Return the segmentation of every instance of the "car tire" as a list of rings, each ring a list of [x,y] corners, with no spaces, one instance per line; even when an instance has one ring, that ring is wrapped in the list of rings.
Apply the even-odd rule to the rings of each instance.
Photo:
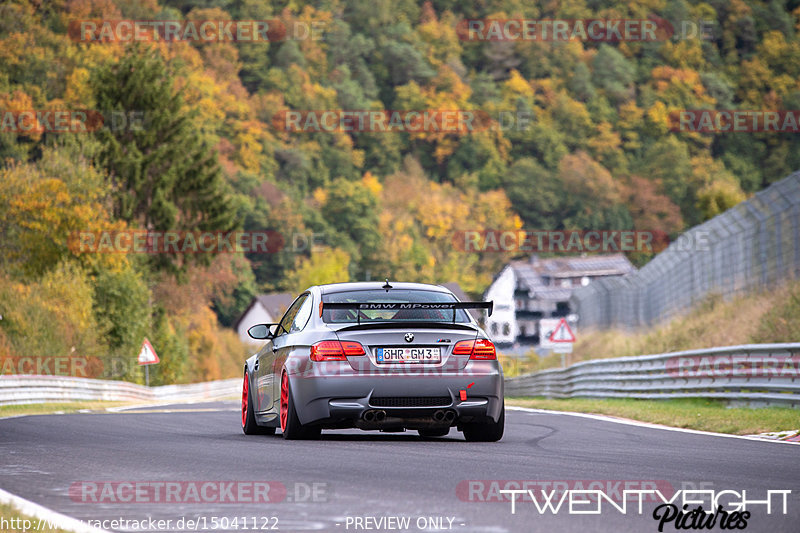
[[[291,389],[291,385],[286,372],[283,372],[281,378],[280,417],[280,422],[283,438],[289,440],[293,440],[314,439],[319,437],[321,432],[321,428],[312,426],[304,426],[300,423],[293,398]]]
[[[242,413],[242,429],[245,435],[266,434],[274,434],[276,428],[260,426],[256,422],[254,413],[252,397],[249,384],[249,375],[245,371],[243,381],[242,404],[241,415]]]
[[[483,423],[474,423],[466,424],[463,428],[463,432],[465,439],[469,442],[494,442],[498,441],[502,438],[504,431],[504,425],[505,411],[504,404],[497,422],[491,421]]]
[[[420,436],[424,438],[441,437],[445,436],[449,434],[450,428],[449,427],[445,428],[439,428],[419,429],[418,432]]]

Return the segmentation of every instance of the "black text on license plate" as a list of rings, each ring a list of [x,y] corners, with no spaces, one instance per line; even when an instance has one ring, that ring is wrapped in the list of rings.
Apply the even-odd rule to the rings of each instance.
[[[414,363],[418,362],[423,363],[437,363],[441,361],[441,355],[440,348],[428,347],[405,347],[401,348],[376,348],[376,360],[380,363],[405,363],[409,362]]]

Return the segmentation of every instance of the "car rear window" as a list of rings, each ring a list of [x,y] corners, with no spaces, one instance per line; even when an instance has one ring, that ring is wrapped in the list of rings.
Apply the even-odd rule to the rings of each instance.
[[[323,309],[323,321],[327,323],[349,323],[379,321],[430,321],[453,322],[453,310],[445,309],[420,309],[376,310]],[[447,303],[459,301],[452,295],[444,292],[420,290],[402,290],[390,289],[389,291],[383,290],[370,290],[348,291],[326,294],[322,298],[324,303]],[[459,309],[455,311],[455,322],[469,322],[469,318],[465,310]]]

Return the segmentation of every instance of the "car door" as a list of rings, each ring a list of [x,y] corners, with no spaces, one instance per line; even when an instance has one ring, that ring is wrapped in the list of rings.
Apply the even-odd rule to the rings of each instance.
[[[283,333],[282,326],[289,315],[299,309],[298,302],[299,298],[289,307],[278,325],[272,328],[273,337],[262,347],[257,356],[254,370],[255,372],[258,394],[257,406],[256,411],[260,414],[267,414],[273,412],[274,405],[276,400],[273,396],[274,392],[274,375],[272,370],[277,351],[276,342],[282,343],[281,337]]]
[[[270,338],[261,348],[257,354],[253,369],[255,389],[256,390],[255,405],[255,412],[261,414],[269,411],[272,405],[272,381],[273,377],[270,371],[271,370],[270,363],[272,355],[272,341]]]
[[[286,357],[288,344],[295,319],[305,302],[310,300],[309,293],[302,293],[287,310],[275,330],[274,336],[271,340],[270,346],[261,353],[258,372],[264,374],[265,393],[263,407],[266,412],[278,412],[280,395],[280,370]]]
[[[257,390],[257,401],[256,412],[260,414],[267,414],[271,412],[273,405],[273,384],[272,363],[275,357],[274,346],[275,338],[270,338],[266,343],[258,352],[254,366],[254,371]],[[280,330],[280,326],[273,326],[271,329],[273,335]]]

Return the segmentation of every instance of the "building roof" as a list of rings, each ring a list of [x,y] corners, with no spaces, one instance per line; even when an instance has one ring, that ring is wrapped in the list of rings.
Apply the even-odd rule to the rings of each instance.
[[[605,254],[603,255],[579,256],[558,257],[543,259],[533,256],[528,260],[510,262],[517,280],[517,288],[535,294],[537,298],[556,300],[568,299],[571,292],[571,288],[554,287],[547,284],[545,278],[563,279],[565,278],[619,276],[637,271],[624,254]]]
[[[588,275],[592,276],[613,275],[622,275],[630,273],[636,270],[624,254],[612,254],[595,256],[556,258],[557,259],[544,262],[541,272],[554,277],[574,277]]]
[[[248,313],[256,302],[260,303],[274,319],[278,320],[296,298],[289,293],[269,293],[255,296],[248,306],[233,325],[234,329],[238,329],[239,325],[242,320]]]
[[[464,301],[469,301],[470,299],[457,282],[447,282],[440,285],[451,291],[459,300]]]
[[[543,300],[559,302],[567,301],[571,296],[573,288],[552,287],[539,287],[534,290],[534,297],[540,300]]]
[[[290,293],[269,293],[256,296],[260,304],[274,317],[280,317],[296,298]]]

